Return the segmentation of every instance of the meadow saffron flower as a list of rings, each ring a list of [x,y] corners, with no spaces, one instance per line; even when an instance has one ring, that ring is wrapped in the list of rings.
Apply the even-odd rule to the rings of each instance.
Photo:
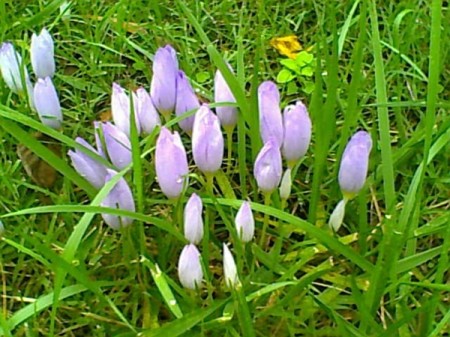
[[[131,105],[131,101],[129,97],[123,88],[117,83],[113,83],[112,87],[111,106],[111,110],[114,123],[129,139],[131,132],[130,125]],[[139,135],[140,129],[139,120],[137,110],[137,100],[136,96],[133,96],[133,104],[135,116],[136,116],[135,121],[136,128]]]
[[[223,266],[225,282],[227,286],[231,288],[235,288],[239,283],[239,279],[237,274],[237,270],[235,262],[233,256],[225,243],[223,243]]]
[[[346,198],[350,199],[356,195],[360,191],[364,184],[367,176],[370,151],[372,147],[372,140],[369,134],[365,131],[359,131],[353,135],[347,145],[343,153],[340,165],[338,179],[341,190]]]
[[[203,206],[201,198],[197,194],[193,193],[187,202],[184,209],[184,235],[187,240],[191,243],[198,244],[202,240],[203,234],[203,223],[202,214]]]
[[[258,91],[259,121],[260,119],[260,133],[264,144],[271,138],[275,139],[276,144],[281,147],[283,140],[283,125],[280,104],[280,95],[277,87],[275,83],[271,81],[265,81],[259,86]]]
[[[62,125],[63,117],[59,100],[56,90],[54,86],[50,77],[47,77],[44,79],[39,78],[35,85],[34,90],[33,99],[34,97],[34,105],[37,112],[42,123],[52,128],[56,129],[60,129]]]
[[[93,186],[98,189],[103,187],[107,173],[107,169],[104,165],[100,163],[89,155],[80,150],[81,149],[76,148],[75,151],[69,150],[68,154],[72,161],[72,164],[78,173],[84,178]],[[83,138],[77,137],[76,142],[91,151],[97,154],[99,153],[89,144]]]
[[[162,191],[169,199],[178,198],[182,191],[186,181],[188,173],[188,165],[186,152],[178,132],[171,133],[166,127],[162,127],[156,143],[155,158],[155,164],[157,180]]]
[[[176,102],[176,84],[178,72],[178,63],[176,53],[172,46],[167,45],[164,47],[158,48],[154,56],[153,65],[153,76],[151,82],[151,87],[150,91],[153,102],[158,111],[163,115],[167,116],[174,111]]]
[[[277,142],[274,138],[270,138],[265,144],[258,154],[254,166],[254,175],[256,179],[259,189],[264,193],[271,193],[279,186],[282,175],[282,164],[281,153]]]
[[[305,155],[309,146],[311,138],[311,123],[306,106],[301,102],[299,101],[294,105],[287,106],[284,110],[283,117],[284,135],[282,147],[282,154],[288,163],[289,166],[291,167],[301,158]]]
[[[292,180],[291,175],[291,169],[288,168],[284,173],[282,178],[279,190],[280,198],[285,200],[288,199],[291,193]]]
[[[236,215],[235,220],[236,229],[240,238],[244,242],[248,242],[252,240],[254,236],[255,228],[255,224],[253,214],[251,209],[250,202],[244,201],[238,211]]]
[[[195,118],[193,129],[192,142],[192,149],[194,160],[198,168],[204,173],[215,173],[221,166],[223,158],[224,146],[224,141],[220,126],[220,122],[217,116],[209,109],[208,105],[203,104],[197,112]]]
[[[138,123],[143,134],[150,134],[154,130],[157,125],[161,125],[160,118],[154,106],[149,93],[142,87],[136,90],[135,99],[136,103],[135,104],[137,112],[137,117]]]
[[[31,40],[31,46],[30,50],[32,67],[34,72],[38,78],[53,77],[55,72],[54,45],[52,37],[44,27],[39,35],[33,34]]]
[[[218,69],[215,74],[214,83],[214,99],[215,103],[220,103],[224,102],[231,103],[235,103],[236,100],[222,74]],[[237,123],[238,113],[237,108],[233,106],[221,106],[215,108],[217,115],[219,118],[222,126],[226,129],[233,129]],[[232,71],[231,65],[228,65],[229,69]]]
[[[178,117],[182,116],[186,113],[192,110],[197,110],[200,106],[199,101],[190,83],[184,72],[180,70],[178,71],[177,82],[176,101],[175,112]],[[190,116],[179,121],[179,125],[182,130],[189,134],[193,133],[192,132],[193,126],[195,118],[195,113]]]
[[[195,289],[200,287],[203,279],[203,273],[201,265],[200,257],[200,253],[194,244],[189,244],[184,247],[180,255],[178,266],[178,274],[180,282],[185,288],[191,289]]]
[[[13,44],[6,42],[2,44],[0,51],[0,69],[4,80],[6,84],[12,91],[17,93],[24,91],[21,78],[21,73],[23,72],[26,87],[32,87],[26,67],[22,63],[22,59],[20,55],[15,50]]]
[[[131,190],[126,181],[122,176],[119,180],[109,193],[103,200],[101,203],[102,207],[116,208],[118,209],[130,211],[135,211],[135,205],[133,197]],[[102,217],[107,225],[112,228],[116,230],[131,225],[133,221],[130,217],[119,216],[103,213],[102,212]],[[105,184],[109,182],[118,172],[109,169],[105,178]]]
[[[342,225],[345,214],[346,199],[345,198],[339,202],[333,211],[331,215],[329,220],[328,225],[334,232],[337,232],[341,226]]]
[[[101,154],[107,155],[112,163],[117,169],[121,170],[128,166],[132,161],[131,145],[130,141],[124,132],[121,131],[118,127],[111,123],[108,122],[99,124],[102,130],[103,137],[106,150],[102,148],[102,150],[98,152]]]

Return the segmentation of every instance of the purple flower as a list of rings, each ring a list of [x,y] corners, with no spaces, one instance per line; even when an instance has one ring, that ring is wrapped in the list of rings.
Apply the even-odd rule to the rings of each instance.
[[[153,67],[153,76],[151,82],[151,95],[154,105],[161,114],[166,116],[174,111],[176,102],[176,80],[178,72],[178,63],[175,50],[169,44],[164,47],[158,48],[154,56]]]
[[[141,132],[145,134],[150,134],[154,129],[157,125],[161,125],[160,118],[154,106],[149,93],[143,88],[139,88],[136,92],[135,96],[135,104],[137,112],[137,119],[141,129]]]
[[[31,40],[31,46],[30,51],[31,57],[31,61],[34,72],[38,78],[53,77],[55,72],[54,45],[52,37],[44,27],[39,35],[33,34]]]
[[[271,81],[265,81],[259,86],[258,91],[259,118],[260,122],[260,133],[264,144],[271,138],[274,138],[278,146],[281,147],[283,140],[283,125],[280,107],[280,95],[277,87],[275,83]]]
[[[84,178],[93,186],[98,189],[102,188],[104,184],[107,173],[106,167],[93,158],[91,156],[76,148],[75,151],[68,151],[68,154],[72,160],[72,164],[78,173]],[[99,154],[96,150],[81,137],[76,138],[76,142],[94,153]]]
[[[175,112],[178,117],[183,115],[191,110],[198,109],[200,105],[199,101],[195,93],[184,72],[180,70],[178,73],[177,82],[176,101]],[[180,119],[179,125],[182,130],[189,134],[193,133],[192,132],[193,126],[195,118],[195,114],[181,120]]]
[[[235,103],[236,100],[222,74],[219,69],[218,71],[217,69],[214,81],[214,101],[217,103],[227,102],[228,103]],[[216,113],[220,120],[222,125],[226,128],[233,129],[237,123],[238,113],[237,108],[233,106],[222,106],[220,107],[216,107]],[[228,65],[229,69],[232,71],[231,65]]]
[[[130,123],[131,105],[131,101],[129,97],[126,93],[124,89],[118,84],[114,82],[112,86],[112,90],[111,105],[112,115],[114,123],[129,139],[130,136]],[[136,126],[138,133],[140,133],[140,129],[139,120],[137,112],[137,100],[136,96],[133,96],[133,103],[135,116],[136,116],[135,120]]]
[[[203,206],[201,198],[197,194],[193,193],[186,204],[184,210],[184,236],[190,243],[197,244],[202,240],[203,234],[203,225],[202,214]]]
[[[282,175],[282,163],[280,150],[277,143],[275,139],[271,138],[263,147],[260,151],[255,161],[254,168],[254,174],[259,188],[262,192],[267,193],[271,193],[279,186]]]
[[[122,176],[117,183],[108,194],[101,203],[102,207],[116,208],[122,210],[135,211],[135,206],[132,193],[130,188],[127,183]],[[116,230],[122,227],[126,227],[132,224],[133,220],[131,218],[102,213],[102,217],[107,225]],[[118,172],[109,169],[105,179],[105,184],[111,180]]]
[[[204,173],[214,173],[221,167],[224,149],[224,141],[220,126],[220,122],[217,116],[209,109],[208,105],[204,104],[199,109],[196,114],[193,128],[192,143],[192,149],[194,160],[199,169]]]
[[[200,258],[200,254],[198,250],[195,245],[189,244],[184,247],[180,255],[178,266],[178,274],[180,282],[185,288],[191,289],[195,289],[200,287],[203,279],[203,273]]]
[[[237,274],[237,270],[235,262],[233,256],[225,243],[223,243],[223,260],[224,276],[226,285],[230,288],[235,288],[239,283],[239,279]]]
[[[238,211],[236,215],[235,221],[236,229],[240,238],[244,242],[248,242],[252,240],[254,236],[255,224],[253,214],[251,209],[250,202],[244,201]]]
[[[289,166],[291,166],[306,154],[311,138],[311,122],[306,107],[302,102],[298,101],[295,105],[286,107],[283,114],[284,136],[282,147],[282,154],[287,161]]]
[[[21,76],[21,72],[23,71],[25,83],[28,86],[32,86],[29,77],[28,73],[25,66],[23,65],[21,56],[15,50],[13,44],[6,42],[1,45],[0,51],[0,69],[4,80],[8,87],[14,92],[18,93],[24,90],[22,83]]]
[[[42,123],[52,128],[56,129],[60,129],[62,125],[63,117],[61,110],[59,99],[55,88],[49,76],[44,79],[39,78],[35,85],[33,97],[34,97],[34,105],[37,112]]]
[[[106,151],[109,158],[114,166],[120,170],[121,170],[128,166],[132,161],[131,145],[130,141],[126,135],[116,126],[109,122],[98,124],[102,131],[105,146],[107,147],[105,152],[102,146],[100,139],[97,142],[97,146],[100,147],[98,153],[104,155]]]
[[[338,178],[340,187],[345,197],[349,199],[356,195],[364,185],[368,170],[369,157],[372,146],[372,140],[369,134],[364,131],[359,131],[352,136],[345,149],[341,160]]]
[[[156,144],[155,157],[155,161],[156,173],[159,185],[162,191],[169,199],[178,198],[183,190],[188,173],[188,165],[186,152],[179,135],[177,132],[171,133],[166,127],[162,127]]]

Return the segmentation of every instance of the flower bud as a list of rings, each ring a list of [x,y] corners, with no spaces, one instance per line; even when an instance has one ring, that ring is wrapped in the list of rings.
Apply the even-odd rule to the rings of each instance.
[[[224,276],[226,285],[230,288],[235,288],[239,283],[239,278],[238,278],[236,265],[233,257],[229,249],[225,243],[223,243],[223,260]]]
[[[345,214],[346,199],[345,198],[339,202],[336,207],[333,211],[331,215],[329,220],[328,225],[334,232],[337,232],[341,226],[342,225]]]
[[[291,177],[291,169],[287,169],[283,175],[280,186],[279,191],[281,200],[282,199],[287,200],[289,197],[291,193],[292,180]]]
[[[154,129],[157,125],[161,125],[160,118],[154,106],[149,93],[143,88],[139,88],[136,92],[135,96],[135,104],[137,112],[137,125],[140,125],[141,132],[145,134],[150,134]]]
[[[306,107],[302,102],[298,101],[295,105],[287,106],[284,111],[283,115],[284,133],[284,137],[282,147],[282,154],[287,161],[289,166],[293,166],[299,159],[305,155],[309,146],[311,138],[311,122]]]
[[[183,189],[188,173],[188,165],[186,152],[179,135],[177,132],[171,133],[166,127],[162,127],[156,143],[155,158],[155,163],[156,173],[159,185],[163,193],[170,199],[179,197]]]
[[[110,160],[115,167],[121,170],[128,166],[132,161],[131,145],[130,141],[126,135],[116,126],[109,122],[105,123],[101,123],[100,126],[102,129],[106,151]],[[101,149],[103,150],[98,152],[101,153],[105,150]]]
[[[115,126],[116,126],[129,138],[131,133],[130,124],[131,105],[131,101],[129,97],[126,93],[124,89],[117,83],[113,83],[112,87],[111,108],[112,115]],[[136,117],[135,122],[138,133],[140,133],[140,129],[139,120],[137,112],[137,100],[136,96],[133,96],[134,100],[133,99],[134,112]]]
[[[178,73],[178,63],[175,50],[170,45],[166,45],[165,47],[158,48],[154,56],[153,65],[153,76],[151,82],[151,89],[150,91],[153,102],[156,108],[161,114],[166,116],[173,112],[176,104],[176,80]]]
[[[76,148],[75,151],[68,151],[68,154],[72,161],[72,164],[78,173],[84,178],[93,186],[98,189],[102,188],[104,186],[105,180],[107,174],[107,170],[105,166],[93,158],[89,155]],[[81,137],[76,138],[76,142],[94,153],[99,154],[96,150]]]
[[[236,215],[235,221],[236,229],[240,238],[244,242],[248,242],[252,240],[254,236],[255,224],[253,214],[251,209],[250,202],[244,201],[238,211]]]
[[[178,274],[180,282],[185,288],[191,289],[195,289],[200,287],[203,279],[203,273],[200,258],[200,253],[194,244],[189,244],[184,247],[180,255],[178,266]]]
[[[186,113],[192,110],[197,109],[201,106],[195,93],[184,72],[180,70],[177,77],[177,86],[176,101],[175,112],[178,117],[182,116]],[[192,132],[193,126],[195,118],[195,114],[190,116],[179,121],[179,125],[182,130],[189,134],[193,133]]]
[[[192,149],[194,160],[200,171],[204,173],[215,173],[221,166],[223,158],[224,146],[224,141],[220,126],[220,122],[217,116],[209,109],[208,105],[204,104],[200,108],[196,114],[193,128],[192,143]]]
[[[254,168],[254,175],[256,179],[258,187],[262,192],[267,193],[271,193],[277,188],[280,183],[281,178],[282,174],[282,163],[280,150],[276,141],[274,138],[271,138],[263,147],[260,151],[255,161]]]
[[[236,100],[222,74],[219,69],[218,71],[217,69],[214,81],[214,101],[217,103],[235,103]],[[233,129],[237,123],[238,113],[237,108],[232,106],[222,106],[220,107],[216,107],[216,113],[220,120],[223,127]],[[228,65],[229,69],[232,70],[231,65]]]
[[[0,51],[0,69],[4,80],[7,86],[14,92],[18,93],[24,90],[22,83],[21,76],[21,72],[23,71],[26,85],[31,85],[28,73],[25,67],[22,62],[22,58],[15,50],[13,44],[6,42],[1,45]]]
[[[38,78],[53,77],[55,72],[54,45],[52,37],[44,27],[39,35],[33,34],[31,40],[31,46],[30,50],[32,67],[34,72]]]
[[[42,123],[54,129],[60,129],[62,125],[63,117],[59,100],[56,90],[49,76],[44,79],[39,78],[35,85],[34,90],[33,99],[34,97],[34,105],[37,112]]]
[[[267,143],[270,138],[274,138],[277,145],[281,147],[283,140],[283,125],[280,104],[280,95],[277,87],[275,83],[271,81],[265,81],[259,86],[258,91],[259,118],[260,122],[260,131],[263,143]]]
[[[119,180],[109,193],[104,199],[101,203],[102,207],[116,208],[122,210],[135,211],[135,206],[132,193],[130,188],[127,183],[122,176]],[[103,213],[102,212],[102,217],[107,225],[116,230],[131,225],[133,221],[130,217],[119,216]],[[112,170],[108,170],[105,180],[105,184],[111,180],[117,173]]]
[[[204,228],[203,227],[202,213],[203,207],[202,200],[197,194],[193,193],[186,204],[184,210],[184,236],[190,243],[197,244],[202,240]]]
[[[365,182],[368,170],[368,165],[369,157],[372,146],[372,140],[369,134],[364,131],[359,131],[352,136],[345,149],[341,160],[338,178],[339,184],[342,192],[346,198],[350,199],[356,195],[362,188]]]

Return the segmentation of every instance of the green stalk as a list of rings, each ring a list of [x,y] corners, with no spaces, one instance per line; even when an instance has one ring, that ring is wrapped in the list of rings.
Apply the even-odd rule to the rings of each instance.
[[[269,218],[268,214],[264,214],[264,217],[262,231],[261,233],[259,245],[260,245],[262,249],[264,242],[264,241],[266,234],[267,229],[269,220]],[[271,200],[271,193],[264,193],[264,205],[266,206],[270,206]]]

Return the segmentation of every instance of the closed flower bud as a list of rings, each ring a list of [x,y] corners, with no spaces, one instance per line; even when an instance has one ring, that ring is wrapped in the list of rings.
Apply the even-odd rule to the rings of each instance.
[[[369,157],[372,146],[372,140],[369,134],[364,131],[359,131],[354,134],[348,143],[345,149],[341,160],[338,178],[340,187],[342,192],[346,198],[350,199],[356,195],[360,191],[364,184],[367,176]]]
[[[104,139],[104,143],[106,147],[106,151],[110,160],[115,167],[121,170],[128,166],[132,161],[131,145],[130,141],[126,135],[116,126],[109,122],[105,123],[101,123],[100,126],[102,129]],[[98,152],[101,153],[105,150],[103,149],[102,152]]]
[[[235,221],[236,229],[240,238],[244,242],[248,242],[252,240],[254,236],[255,224],[253,214],[251,209],[250,202],[244,201],[238,211],[236,215]]]
[[[54,45],[53,40],[51,36],[48,31],[44,28],[39,35],[33,34],[31,40],[31,51],[30,49],[32,67],[34,72],[38,78],[53,77],[55,72]]]
[[[183,190],[188,173],[188,165],[186,152],[179,135],[176,131],[172,134],[167,128],[163,127],[162,128],[156,143],[155,158],[155,163],[156,173],[159,185],[162,191],[169,199],[178,198]]]
[[[184,210],[184,236],[190,243],[197,244],[202,240],[204,228],[203,227],[202,213],[203,207],[202,200],[197,194],[193,193],[186,204]]]
[[[214,99],[215,103],[235,103],[236,100],[222,74],[219,69],[218,71],[217,69],[214,81]],[[220,120],[222,125],[225,129],[229,128],[230,129],[234,128],[237,122],[238,114],[237,108],[232,106],[222,106],[220,107],[216,107],[216,113]],[[231,66],[228,65],[229,69],[232,70]]]
[[[281,178],[282,174],[282,163],[280,150],[277,143],[275,139],[271,138],[263,147],[260,151],[255,161],[254,168],[254,175],[256,179],[258,187],[262,192],[267,193],[271,193],[277,188],[280,183]]]
[[[75,151],[68,151],[68,154],[72,160],[72,164],[78,173],[84,178],[93,186],[98,189],[102,188],[104,186],[105,180],[107,174],[107,170],[104,165],[100,163],[89,155],[76,148]],[[76,142],[94,153],[99,154],[96,150],[81,137],[76,138]]]
[[[287,169],[283,175],[280,186],[279,190],[280,196],[280,198],[285,200],[288,199],[291,193],[292,180],[291,177],[291,169]]]
[[[20,55],[16,52],[13,45],[8,42],[2,44],[0,51],[0,69],[4,80],[7,85],[12,91],[17,93],[24,91],[21,74],[23,72],[24,75],[25,85],[31,85],[26,67],[22,63],[22,59]]]
[[[238,278],[236,265],[233,257],[229,249],[225,243],[223,243],[223,262],[224,276],[226,285],[230,288],[235,288],[239,283],[239,278]]]
[[[132,193],[130,188],[127,183],[122,176],[120,179],[101,203],[102,208],[103,207],[115,208],[129,211],[135,211],[135,206]],[[102,212],[102,217],[107,225],[116,230],[131,225],[133,221],[130,217],[119,216],[103,213]],[[112,170],[108,170],[105,180],[105,184],[111,180],[117,173]]]
[[[130,136],[130,127],[131,101],[129,97],[125,91],[121,86],[114,82],[112,86],[111,109],[112,115],[114,123],[129,139]],[[135,122],[138,133],[140,133],[139,119],[137,115],[137,101],[136,96],[133,96],[133,100],[134,112],[136,117]]]
[[[284,136],[282,147],[282,153],[289,166],[294,166],[292,165],[305,155],[309,146],[311,138],[311,122],[306,107],[302,102],[298,101],[297,104],[286,107],[283,114]]]
[[[158,111],[163,115],[167,116],[174,111],[176,102],[176,80],[178,73],[178,63],[175,50],[170,45],[166,45],[165,47],[158,48],[154,56],[153,65],[153,76],[151,82],[151,89],[150,91],[153,102]]]
[[[258,91],[259,118],[260,122],[260,131],[263,143],[267,143],[270,138],[274,138],[277,145],[281,147],[283,140],[283,125],[280,104],[280,95],[277,87],[275,83],[271,81],[265,81],[259,86]]]
[[[203,279],[203,273],[200,258],[200,253],[194,244],[189,244],[184,247],[180,255],[178,266],[178,274],[180,282],[185,288],[191,289],[195,289],[200,287]]]
[[[137,117],[138,125],[140,125],[141,132],[145,134],[150,134],[154,129],[157,125],[161,125],[160,118],[154,106],[149,93],[143,88],[139,88],[136,92],[135,96],[135,104],[137,112]]]
[[[224,149],[224,141],[220,126],[220,122],[217,116],[209,109],[208,105],[204,104],[200,108],[196,114],[194,123],[192,139],[192,149],[194,160],[199,170],[205,173],[215,173],[221,167]]]
[[[44,79],[39,78],[35,85],[34,90],[33,99],[34,97],[34,105],[37,112],[42,123],[54,129],[60,129],[62,125],[63,117],[59,100],[56,90],[49,76]]]
[[[199,101],[195,93],[184,72],[180,70],[177,77],[177,86],[176,101],[175,112],[178,117],[183,116],[184,114],[200,107]],[[179,125],[182,130],[189,134],[193,133],[192,132],[193,126],[195,118],[195,114],[190,116],[179,121]]]
[[[335,232],[337,232],[341,226],[342,225],[345,214],[346,199],[343,199],[338,203],[336,207],[333,211],[330,217],[328,224],[331,229]]]

